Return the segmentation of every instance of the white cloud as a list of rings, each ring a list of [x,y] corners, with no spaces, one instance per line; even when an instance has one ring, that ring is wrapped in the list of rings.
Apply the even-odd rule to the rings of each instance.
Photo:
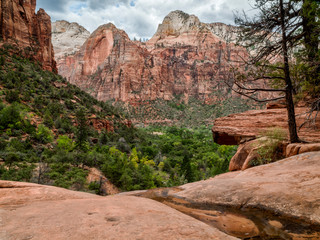
[[[199,17],[201,21],[209,23],[214,22],[223,22],[229,24],[233,24],[233,11],[237,10],[240,11],[250,9],[249,0],[161,0],[163,1],[155,0],[71,0],[67,1],[63,0],[38,0],[37,6],[45,9],[51,17],[52,21],[61,20],[66,20],[70,22],[77,22],[92,32],[100,25],[110,22],[114,23],[117,27],[126,31],[130,38],[150,38],[156,31],[158,25],[169,12],[176,10],[181,10],[189,14],[193,14]]]

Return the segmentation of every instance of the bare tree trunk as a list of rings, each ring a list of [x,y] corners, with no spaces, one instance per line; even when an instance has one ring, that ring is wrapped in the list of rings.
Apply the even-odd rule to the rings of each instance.
[[[298,137],[296,124],[295,113],[294,105],[292,96],[293,88],[290,76],[290,72],[288,56],[287,39],[286,31],[285,26],[285,13],[283,4],[283,0],[280,0],[280,16],[281,20],[282,40],[283,59],[284,63],[284,69],[286,88],[285,94],[287,110],[288,120],[288,126],[289,130],[290,142],[293,143],[299,142],[299,138]]]

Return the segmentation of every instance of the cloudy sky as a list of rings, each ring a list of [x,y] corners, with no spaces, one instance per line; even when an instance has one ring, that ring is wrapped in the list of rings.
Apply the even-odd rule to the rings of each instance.
[[[179,10],[198,16],[202,22],[210,23],[213,22],[221,22],[229,24],[233,24],[233,11],[237,11],[247,10],[251,8],[249,4],[250,0],[37,0],[37,8],[43,8],[51,16],[52,21],[61,20],[66,20],[70,22],[77,22],[91,32],[92,32],[100,25],[110,22],[114,23],[117,27],[126,31],[130,38],[151,38],[156,31],[158,25],[170,11]]]

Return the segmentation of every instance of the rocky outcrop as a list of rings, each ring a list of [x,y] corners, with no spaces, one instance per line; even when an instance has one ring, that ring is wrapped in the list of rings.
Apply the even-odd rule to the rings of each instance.
[[[234,45],[227,33],[235,27],[219,24],[202,24],[196,16],[187,14],[180,11],[174,11],[169,14],[159,26],[154,36],[146,43],[131,41],[125,32],[116,28],[113,24],[107,24],[99,27],[87,40],[78,52],[72,55],[61,57],[58,61],[58,69],[60,74],[65,77],[72,83],[79,86],[98,99],[103,101],[112,99],[127,102],[133,105],[152,100],[160,99],[169,100],[178,97],[186,102],[191,98],[195,98],[205,102],[217,102],[233,95],[223,81],[228,79],[230,65],[238,67],[238,60],[247,56],[247,52],[244,48]],[[61,49],[57,41],[54,41],[55,49]]]
[[[311,143],[307,144],[303,143],[292,143],[294,144],[289,144],[286,148],[286,156],[289,157],[303,153],[316,151],[320,151],[320,143]]]
[[[157,200],[184,213],[194,217],[229,234],[245,239],[291,239],[295,240],[308,239],[320,239],[320,191],[316,190],[320,188],[320,152],[302,154],[273,163],[248,169],[244,171],[226,173],[208,180],[188,184],[172,189],[160,189],[134,193],[132,194]]]
[[[256,139],[242,143],[240,145],[237,150],[236,154],[231,158],[229,166],[229,171],[244,170],[254,166],[265,164],[276,161],[285,157],[286,148],[288,144],[288,142],[281,139],[274,138],[268,137],[261,137]]]
[[[37,14],[35,14],[36,4],[36,0],[2,0],[0,8],[0,36],[1,40],[0,45],[7,43],[17,46],[25,56],[29,57],[39,62],[45,70],[56,71],[56,64],[54,57],[53,47],[51,41],[51,19],[42,8],[38,10]]]
[[[230,145],[238,145],[244,141],[256,138],[264,134],[264,132],[274,128],[279,128],[288,133],[287,116],[286,108],[271,108],[273,109],[257,110],[253,110],[237,114],[233,114],[225,117],[216,119],[212,129],[214,141],[219,144]],[[305,124],[298,132],[300,139],[309,142],[320,142],[320,133],[318,130],[320,126],[320,116],[318,116],[314,124]],[[305,107],[298,107],[295,109],[297,126],[300,126],[303,122],[307,120],[307,115],[308,109]]]
[[[315,151],[320,151],[320,137],[320,133],[318,130],[320,126],[320,117],[314,118],[316,120],[310,124],[303,124],[309,116],[307,107],[299,107],[295,108],[297,126],[302,126],[298,131],[299,138],[305,142],[314,143],[316,144],[292,144],[288,145],[288,134],[287,111],[283,102],[277,103],[269,104],[265,110],[253,110],[238,114],[230,115],[226,117],[216,119],[212,129],[214,141],[219,144],[228,145],[240,145],[236,153],[230,161],[229,168],[230,171],[243,170],[253,166],[255,161],[259,164],[265,164],[258,159],[261,159],[259,152],[274,151],[273,153],[269,152],[269,161],[274,161],[301,153]],[[264,143],[260,140],[266,135],[270,139]],[[316,117],[315,112],[311,118]],[[276,136],[280,134],[285,136]],[[273,145],[277,142],[276,146]]]
[[[113,196],[103,197],[86,193],[72,191],[64,189],[27,183],[0,181],[0,239],[75,239],[79,240],[90,239],[151,239],[189,239],[236,239],[227,235],[193,218],[183,214],[169,207],[155,201],[131,196]]]

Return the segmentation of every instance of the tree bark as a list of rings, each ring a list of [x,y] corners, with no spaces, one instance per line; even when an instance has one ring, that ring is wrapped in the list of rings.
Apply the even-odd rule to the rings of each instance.
[[[292,94],[293,90],[292,82],[290,76],[290,72],[288,56],[287,38],[286,34],[285,23],[285,13],[283,4],[283,0],[280,0],[279,4],[280,10],[281,25],[282,35],[282,45],[283,55],[284,69],[286,88],[285,94],[287,110],[288,120],[288,126],[289,130],[290,142],[293,143],[299,142],[297,131],[294,106]]]

